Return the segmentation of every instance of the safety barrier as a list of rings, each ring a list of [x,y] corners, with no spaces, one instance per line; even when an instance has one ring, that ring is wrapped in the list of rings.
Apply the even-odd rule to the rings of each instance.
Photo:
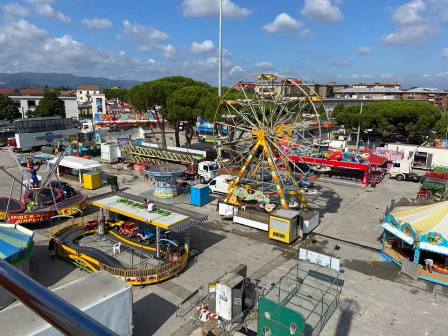
[[[82,222],[76,222],[51,233],[50,237],[55,239],[55,248],[57,252],[61,257],[69,259],[84,266],[94,272],[101,270],[106,271],[113,275],[120,277],[130,285],[144,285],[157,283],[168,279],[178,275],[187,265],[189,254],[189,248],[187,247],[183,255],[178,257],[176,261],[148,269],[122,269],[110,267],[91,257],[72,248],[57,240],[58,236],[69,231],[82,227],[85,224]],[[87,231],[82,234],[94,233],[92,231]]]
[[[110,267],[101,263],[99,268],[108,272],[113,275],[120,277],[128,283],[132,285],[145,285],[160,282],[176,276],[186,267],[188,260],[189,254],[187,250],[177,261],[159,266],[149,269],[121,269]]]

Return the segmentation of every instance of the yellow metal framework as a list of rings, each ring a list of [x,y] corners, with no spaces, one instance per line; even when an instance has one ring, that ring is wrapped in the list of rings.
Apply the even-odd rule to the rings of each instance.
[[[137,146],[127,145],[122,147],[122,151],[130,155],[132,162],[137,163],[143,163],[160,164],[166,162],[174,162],[184,164],[191,164],[195,162],[194,156],[190,154],[177,153],[169,151],[156,148]]]
[[[254,130],[253,134],[257,139],[257,141],[250,151],[236,179],[231,182],[229,186],[227,196],[224,202],[235,205],[240,206],[241,204],[237,197],[233,194],[240,186],[243,178],[248,175],[250,166],[257,155],[261,155],[262,152],[268,163],[269,169],[276,187],[280,200],[282,208],[288,209],[289,207],[285,197],[284,187],[282,184],[271,147],[268,143],[265,131],[261,130]],[[295,179],[290,169],[288,161],[284,158],[282,159],[288,174],[294,185],[298,187],[298,183]],[[303,207],[306,206],[305,200],[300,190],[296,191],[290,191],[289,194],[298,196]],[[258,171],[260,164],[261,158],[255,167],[255,171]]]

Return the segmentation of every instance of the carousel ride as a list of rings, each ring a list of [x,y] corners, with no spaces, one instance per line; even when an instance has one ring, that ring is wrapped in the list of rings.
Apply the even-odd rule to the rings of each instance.
[[[70,149],[68,146],[64,151],[59,154],[54,165],[49,169],[46,178],[42,181],[38,174],[41,164],[36,164],[32,159],[22,162],[12,150],[8,151],[10,155],[15,161],[20,172],[20,180],[10,173],[4,167],[0,167],[3,172],[11,178],[12,182],[9,197],[1,197],[0,206],[0,219],[12,224],[30,224],[42,222],[49,220],[54,217],[67,216],[72,216],[82,212],[87,205],[87,196],[81,194],[71,193],[67,193],[66,187],[67,183],[61,182],[55,174],[57,181],[51,181],[57,166]],[[14,188],[15,184],[18,184],[20,189],[20,195],[18,200],[13,198]]]
[[[307,207],[304,195],[311,183],[307,177],[308,170],[304,169],[303,165],[299,166],[291,159],[289,154],[292,149],[304,151],[318,150],[321,145],[321,124],[315,102],[320,100],[318,96],[310,87],[298,80],[274,75],[263,74],[256,76],[250,76],[238,82],[225,93],[215,114],[214,129],[219,141],[217,146],[220,165],[226,174],[234,177],[229,184],[225,202],[235,206],[243,206],[247,203],[257,203],[268,212],[279,206],[285,209]]]

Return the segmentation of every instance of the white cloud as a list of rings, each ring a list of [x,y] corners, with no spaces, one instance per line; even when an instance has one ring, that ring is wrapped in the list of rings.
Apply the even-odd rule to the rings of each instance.
[[[192,42],[190,49],[191,52],[196,54],[199,53],[205,53],[210,52],[215,50],[215,47],[212,41],[210,40],[205,40],[202,42]]]
[[[350,66],[351,64],[351,62],[347,60],[343,59],[334,59],[329,63],[333,66],[339,67],[343,67]]]
[[[444,48],[442,51],[442,55],[441,53],[442,58],[447,59],[448,59],[448,48]]]
[[[177,53],[176,49],[172,44],[168,44],[168,45],[161,46],[161,48],[163,52],[164,57],[168,59],[173,59],[177,58]]]
[[[85,45],[69,35],[54,37],[44,30],[39,28],[23,19],[15,22],[10,22],[0,28],[0,72],[42,72],[43,68],[47,72],[65,72],[79,75],[102,76],[117,78],[136,78],[140,79],[158,77],[168,71],[166,66],[157,62],[150,62],[131,58],[124,52],[114,52]],[[23,45],[33,46],[27,52],[23,52]]]
[[[29,9],[17,3],[12,2],[2,6],[2,10],[5,15],[10,16],[15,16],[24,17],[30,15],[30,13]]]
[[[123,30],[122,35],[117,36],[120,38],[127,36],[135,39],[138,43],[137,49],[144,52],[151,50],[155,46],[161,42],[169,39],[169,35],[151,26],[145,26],[135,22],[132,22],[128,20],[123,20]]]
[[[160,41],[168,39],[170,37],[164,32],[160,31],[153,27],[149,26],[144,26],[135,22],[131,22],[128,20],[123,20],[123,34],[140,38]]]
[[[360,55],[368,55],[372,53],[374,51],[371,48],[367,47],[360,47],[358,48],[357,48],[356,52]]]
[[[45,17],[50,18],[66,23],[70,23],[71,19],[67,16],[65,15],[61,12],[54,9],[53,5],[55,1],[53,0],[28,0],[26,1],[32,5],[34,10],[37,14]]]
[[[338,2],[331,0],[305,0],[304,6],[301,12],[301,14],[315,21],[326,23],[333,23],[341,21],[344,17],[339,7],[337,6]]]
[[[422,0],[413,0],[401,6],[397,9],[393,15],[393,20],[400,24],[414,24],[421,23],[423,20],[421,13],[426,10],[426,3]]]
[[[181,5],[183,14],[185,16],[196,17],[211,16],[215,16],[219,15],[219,0],[184,0]],[[252,11],[249,9],[241,7],[231,0],[222,0],[223,4],[223,16],[227,18],[239,18],[244,17],[250,15]]]
[[[442,73],[437,73],[436,76],[439,77],[444,78],[448,78],[448,72],[440,72]]]
[[[433,35],[439,31],[440,14],[434,10],[434,6],[429,13],[427,3],[432,0],[411,0],[401,6],[396,8],[392,16],[392,20],[398,24],[397,28],[394,32],[390,33],[383,37],[383,41],[386,45],[395,46],[399,46],[424,43],[431,39]]]
[[[258,68],[267,69],[273,69],[273,64],[271,62],[263,61],[261,62],[259,62],[254,65]]]
[[[268,33],[291,32],[300,32],[303,26],[302,22],[296,20],[286,13],[280,13],[274,20],[274,21],[263,26],[263,30]]]
[[[109,20],[105,18],[94,18],[92,19],[86,19],[82,20],[82,24],[88,28],[94,30],[103,30],[112,27],[112,22]]]
[[[396,31],[387,35],[383,37],[383,41],[386,45],[395,46],[401,46],[411,44],[417,44],[425,42],[437,31],[430,25],[424,24],[418,24],[416,25],[403,25],[399,27]]]

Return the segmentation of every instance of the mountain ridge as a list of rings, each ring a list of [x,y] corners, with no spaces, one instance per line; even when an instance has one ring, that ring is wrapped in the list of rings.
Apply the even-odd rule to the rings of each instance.
[[[99,86],[102,88],[119,87],[128,89],[141,82],[134,80],[123,80],[111,79],[103,77],[97,77],[81,76],[65,73],[50,73],[28,72],[20,72],[18,73],[0,73],[0,87],[17,88],[30,88],[59,87],[67,87],[71,89],[75,89],[82,85],[94,85]]]

